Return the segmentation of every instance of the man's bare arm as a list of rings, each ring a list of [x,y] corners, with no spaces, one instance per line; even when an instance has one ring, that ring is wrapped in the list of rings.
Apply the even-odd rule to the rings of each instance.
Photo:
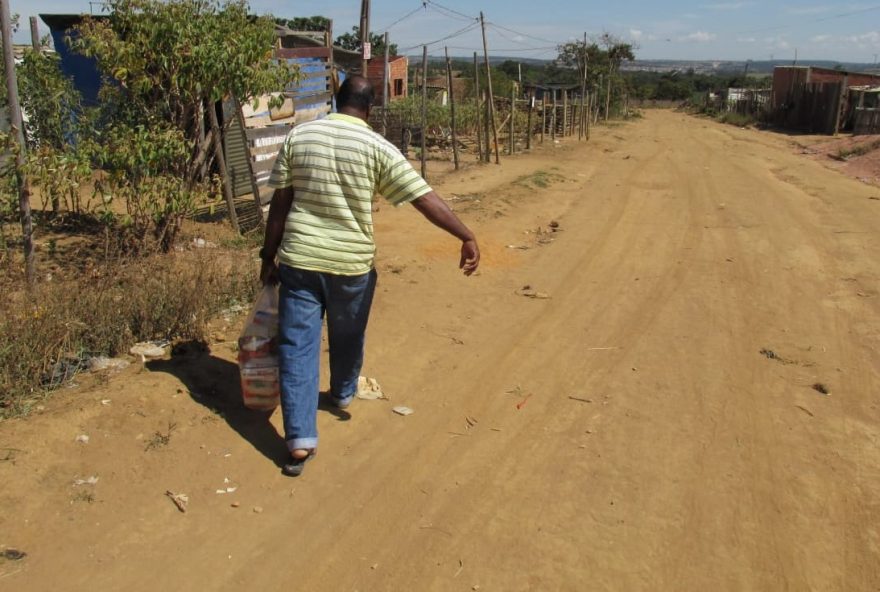
[[[277,284],[277,267],[275,261],[275,257],[283,237],[285,222],[293,202],[294,192],[292,187],[275,190],[270,204],[270,208],[266,224],[266,229],[263,247],[260,254],[263,261],[260,275],[261,281],[265,284]]]
[[[452,211],[448,206],[433,190],[410,203],[426,218],[432,223],[462,241],[461,256],[459,267],[464,271],[465,275],[470,275],[478,268],[480,257],[480,252],[473,233]]]

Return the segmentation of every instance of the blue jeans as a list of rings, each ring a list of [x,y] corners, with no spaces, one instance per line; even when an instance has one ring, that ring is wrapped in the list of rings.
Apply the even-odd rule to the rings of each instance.
[[[279,272],[279,361],[281,402],[286,443],[289,450],[316,448],[318,439],[316,420],[319,392],[319,374],[322,322],[326,311],[330,354],[330,394],[337,404],[346,404],[355,396],[364,353],[365,333],[377,278],[376,270],[360,276],[346,276],[310,271],[281,265]]]

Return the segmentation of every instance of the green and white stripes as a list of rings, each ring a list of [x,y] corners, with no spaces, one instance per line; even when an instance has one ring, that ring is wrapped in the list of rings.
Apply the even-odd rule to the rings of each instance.
[[[294,187],[294,201],[286,221],[284,237],[278,253],[281,262],[294,267],[342,275],[360,275],[372,270],[375,253],[371,207],[374,194],[378,193],[395,206],[406,204],[432,190],[395,147],[373,131],[361,119],[341,114],[333,114],[324,119],[301,124],[289,133],[279,153],[269,179],[269,186],[275,188]]]

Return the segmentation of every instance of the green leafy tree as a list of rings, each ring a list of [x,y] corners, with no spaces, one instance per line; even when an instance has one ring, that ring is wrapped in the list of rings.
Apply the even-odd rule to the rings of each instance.
[[[217,102],[230,95],[247,101],[265,94],[278,93],[296,79],[298,73],[286,63],[271,59],[275,41],[274,22],[270,17],[252,18],[244,0],[109,0],[106,5],[109,16],[105,19],[86,18],[69,41],[75,51],[96,59],[99,68],[109,80],[101,89],[105,109],[104,160],[110,167],[110,193],[125,196],[129,214],[123,221],[134,230],[135,240],[146,240],[148,228],[163,248],[170,248],[182,220],[194,205],[196,196],[209,190],[199,172],[220,148],[221,133],[214,110]],[[231,194],[226,186],[227,200],[231,202]]]
[[[359,26],[353,26],[351,32],[338,36],[335,42],[335,46],[354,51],[359,50],[361,46]],[[385,47],[384,40],[384,36],[376,33],[370,33],[371,53],[375,56],[384,55]],[[389,45],[389,56],[398,56],[398,45],[393,43]]]

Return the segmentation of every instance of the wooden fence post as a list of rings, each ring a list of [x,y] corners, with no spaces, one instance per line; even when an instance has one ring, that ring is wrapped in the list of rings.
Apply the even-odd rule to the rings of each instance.
[[[540,137],[540,143],[543,145],[544,142],[545,130],[547,124],[546,113],[546,89],[545,89],[542,96],[541,115],[542,119]]]
[[[450,104],[450,108],[452,132],[453,153],[455,170],[459,170],[459,157],[457,139],[455,101],[453,90],[453,83],[451,67],[451,63],[448,52],[448,46],[445,49],[446,61],[448,92]]]
[[[388,101],[390,92],[389,85],[389,35],[387,31],[384,34],[384,56],[383,79],[382,119],[382,127],[383,125],[382,135],[387,137],[387,117]]]
[[[31,16],[29,19],[30,25],[30,29],[32,45],[34,51],[39,52],[41,51],[41,44],[39,34],[39,30],[37,18],[36,16]]]
[[[485,28],[485,22],[482,10],[480,13],[480,20],[482,31],[482,37],[487,75],[488,101],[488,115],[491,121],[493,136],[493,140],[496,164],[500,164],[500,158],[498,142],[497,125],[495,120],[494,105],[494,97],[492,87],[491,71],[489,59],[487,42]]]
[[[217,116],[216,109],[216,102],[209,99],[207,109],[213,138],[215,157],[222,179],[222,186],[229,213],[230,222],[235,232],[240,235],[240,228],[236,211],[231,180],[226,163],[223,151],[223,137]]]
[[[427,179],[426,152],[427,118],[427,52],[427,47],[425,44],[423,47],[422,72],[422,94],[421,117],[421,153],[420,157],[421,161],[421,174],[424,179]]]
[[[511,86],[511,108],[509,128],[509,154],[513,155],[515,151],[515,114],[516,110],[515,106],[516,98],[516,83],[514,82]]]
[[[550,136],[552,141],[555,141],[556,136],[557,118],[557,106],[556,91],[555,88],[552,92],[552,102],[550,124],[551,122],[550,131]]]
[[[32,287],[35,281],[35,267],[29,181],[24,171],[24,167],[27,151],[25,142],[21,109],[19,99],[13,49],[10,9],[8,0],[0,0],[0,29],[2,29],[2,39],[6,80],[8,109],[13,142],[17,145],[15,150],[16,158],[16,167],[15,174],[18,187],[20,216],[22,230],[26,277],[28,285]]]
[[[481,104],[479,78],[479,70],[477,57],[477,53],[473,52],[474,72],[474,91],[476,107],[476,136],[478,156],[478,161],[483,161],[482,138],[482,133],[481,117],[480,113],[481,109]]]
[[[531,150],[532,128],[533,109],[534,101],[534,94],[529,92],[528,101],[527,128],[526,145],[526,149]]]

